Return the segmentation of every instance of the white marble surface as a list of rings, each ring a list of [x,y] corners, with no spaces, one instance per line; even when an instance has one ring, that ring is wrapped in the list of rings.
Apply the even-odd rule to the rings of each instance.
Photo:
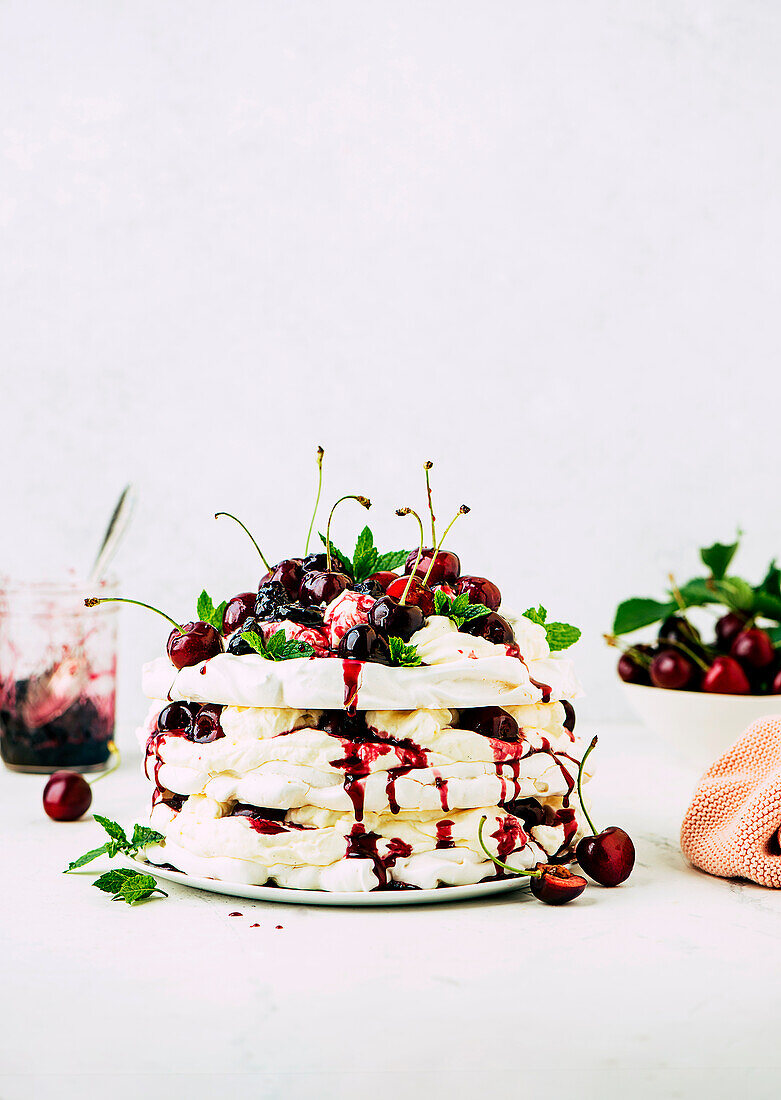
[[[40,810],[41,777],[0,775],[4,881],[0,1096],[5,1100],[55,1097],[217,1096],[221,1091],[276,1097],[488,1096],[502,1092],[589,1097],[725,1097],[750,1087],[754,1096],[772,1096],[781,1058],[778,1041],[781,896],[760,888],[712,879],[688,869],[677,847],[677,830],[694,777],[634,725],[602,728],[599,769],[594,788],[598,822],[625,824],[637,841],[639,863],[629,885],[611,892],[594,886],[578,903],[556,911],[523,894],[481,903],[388,910],[327,910],[240,902],[171,886],[170,897],[132,909],[112,902],[89,885],[95,875],[61,875],[67,861],[100,841],[95,822],[52,824]],[[127,824],[138,819],[144,793],[134,757],[96,787],[94,809]]]

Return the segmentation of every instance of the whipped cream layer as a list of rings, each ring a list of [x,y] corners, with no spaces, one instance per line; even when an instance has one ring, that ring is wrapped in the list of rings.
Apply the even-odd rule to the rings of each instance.
[[[460,632],[449,619],[433,615],[411,640],[425,664],[407,669],[368,662],[359,664],[356,709],[412,711],[418,709],[465,708],[489,705],[524,705],[551,699],[572,699],[581,692],[571,659],[551,656],[543,628],[522,617],[511,619],[522,659],[510,654],[511,648]],[[242,656],[222,654],[200,664],[176,670],[167,658],[160,658],[143,666],[143,692],[151,699],[184,699],[196,702],[251,707],[340,709],[353,690],[346,678],[346,663],[337,658],[313,657],[274,662],[253,654]]]
[[[518,798],[566,796],[573,790],[581,748],[576,754],[573,736],[563,727],[564,707],[558,703],[506,708],[521,727],[519,742],[507,743],[455,726],[452,710],[367,711],[365,733],[330,732],[316,727],[321,715],[316,711],[225,707],[220,720],[225,736],[205,744],[197,744],[179,733],[153,733],[147,741],[146,774],[160,788],[182,795],[203,794],[220,803],[238,801],[256,806],[287,810],[308,806],[353,815],[360,821],[364,813],[427,812],[490,806]]]
[[[231,806],[200,795],[189,797],[178,812],[159,802],[152,813],[152,826],[165,835],[165,844],[146,850],[151,863],[172,863],[188,874],[262,886],[269,880],[287,888],[339,891],[369,891],[393,882],[420,888],[477,883],[496,874],[496,868],[479,846],[478,829],[481,818],[486,817],[482,838],[488,850],[513,868],[528,869],[547,859],[544,841],[555,843],[556,838],[530,836],[516,817],[494,807],[413,816],[369,814],[361,825],[351,815],[313,809],[288,812],[285,823],[230,815]],[[545,827],[530,831],[544,833]]]

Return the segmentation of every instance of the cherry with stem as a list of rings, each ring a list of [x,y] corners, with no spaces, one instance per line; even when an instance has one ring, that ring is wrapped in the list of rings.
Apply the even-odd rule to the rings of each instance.
[[[323,468],[324,450],[322,446],[318,446],[317,451],[318,477],[318,485],[315,505],[307,535],[304,553],[305,558],[308,555],[310,542],[313,529],[316,518],[321,496],[323,476]]]
[[[478,828],[478,841],[484,853],[497,866],[514,874],[531,878],[530,887],[535,897],[547,904],[554,905],[565,904],[581,895],[587,886],[586,880],[582,877],[574,874],[562,866],[545,864],[539,864],[533,869],[522,869],[514,868],[495,857],[487,848],[483,839],[483,829],[488,817],[484,815],[481,819]]]
[[[234,520],[245,532],[251,540],[263,563],[267,570],[271,572],[273,568],[264,555],[254,537],[244,523],[231,513],[223,512],[217,512],[214,517],[216,519],[223,516]]]
[[[427,571],[423,579],[423,585],[427,584],[429,578],[436,563],[439,552],[444,541],[457,519],[462,515],[468,514],[471,510],[469,506],[462,505],[446,528],[438,543],[436,543],[432,554],[432,558]]]
[[[413,515],[417,521],[419,527],[420,541],[414,566],[410,573],[410,575],[400,600],[400,605],[404,605],[407,599],[410,587],[414,578],[423,553],[423,546],[424,538],[422,521],[418,513],[408,507],[396,509],[396,515],[400,517],[408,515]],[[430,462],[426,464],[426,476],[428,485],[428,470],[432,465]],[[432,533],[434,524],[432,512]],[[429,490],[429,500],[430,498],[430,488]]]
[[[611,887],[619,885],[630,876],[635,862],[635,849],[632,840],[624,830],[617,826],[609,826],[600,832],[596,828],[587,810],[582,794],[582,777],[586,761],[598,742],[596,735],[583,755],[578,769],[577,784],[578,797],[581,808],[593,835],[581,838],[576,847],[576,858],[580,867],[593,879],[601,885]]]
[[[223,644],[221,634],[207,622],[197,621],[180,624],[164,612],[154,606],[137,600],[120,597],[88,597],[83,603],[88,607],[93,607],[106,602],[118,602],[135,605],[154,612],[171,623],[174,628],[170,633],[166,647],[168,655],[172,663],[178,670],[197,664],[223,652]]]
[[[433,462],[429,460],[424,463],[424,471],[426,484],[427,498],[427,504],[430,516],[432,539],[432,545],[436,547],[435,515],[433,509],[431,485],[430,484],[430,471],[433,466]],[[421,547],[423,542],[423,538],[421,534]]]
[[[332,572],[332,558],[330,534],[331,524],[334,512],[340,503],[350,499],[355,500],[367,510],[371,507],[371,501],[365,496],[354,494],[347,494],[336,501],[332,508],[327,522],[326,533],[327,572]]]
[[[119,766],[121,759],[120,753],[112,739],[108,745],[112,761],[111,766],[90,780],[80,773],[68,770],[58,770],[49,777],[43,789],[42,798],[44,811],[53,821],[76,821],[86,813],[92,802],[92,786],[96,782],[115,771]]]

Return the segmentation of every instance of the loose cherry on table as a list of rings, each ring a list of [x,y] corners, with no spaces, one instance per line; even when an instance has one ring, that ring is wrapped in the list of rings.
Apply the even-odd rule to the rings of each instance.
[[[208,623],[201,621],[190,622],[180,625],[171,617],[154,606],[139,601],[121,597],[91,597],[84,600],[85,606],[92,607],[107,602],[119,602],[131,604],[153,611],[173,625],[174,629],[169,636],[166,649],[172,664],[179,669],[197,664],[223,652],[223,642],[220,633]]]
[[[753,670],[759,671],[767,668],[774,663],[776,655],[773,644],[769,636],[764,630],[755,627],[741,632],[734,638],[730,648],[730,656],[738,660],[744,665]]]
[[[716,657],[702,679],[702,691],[719,694],[749,694],[751,689],[750,683],[745,671],[737,660],[729,656]]]
[[[454,584],[456,595],[466,593],[471,603],[481,603],[492,611],[498,611],[501,603],[501,593],[497,585],[485,577],[467,575],[458,577]]]
[[[483,830],[487,817],[482,817],[478,826],[478,841],[483,851],[494,864],[503,869],[517,875],[530,877],[530,890],[538,900],[550,905],[560,905],[568,903],[581,895],[587,886],[586,880],[581,876],[574,874],[562,866],[538,863],[533,870],[513,868],[490,853],[483,840]]]
[[[677,690],[685,688],[693,680],[695,668],[692,662],[677,649],[664,649],[653,658],[650,667],[650,677],[655,687]]]
[[[58,821],[74,821],[81,817],[89,808],[92,802],[92,791],[90,785],[81,774],[64,770],[53,773],[46,783],[43,793],[43,806],[46,813],[51,819]]]
[[[611,887],[619,885],[630,876],[635,862],[635,850],[633,842],[625,830],[617,826],[610,826],[598,832],[586,808],[582,794],[582,776],[585,763],[589,755],[596,745],[599,738],[594,737],[580,762],[577,781],[578,797],[585,817],[594,835],[582,837],[576,847],[576,858],[579,865],[590,877],[603,886]]]

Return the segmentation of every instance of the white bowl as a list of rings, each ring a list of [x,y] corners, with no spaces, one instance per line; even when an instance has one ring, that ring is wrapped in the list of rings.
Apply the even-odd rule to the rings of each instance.
[[[758,719],[768,716],[781,714],[781,695],[731,695],[664,689],[621,682],[625,695],[638,716],[649,729],[675,750],[682,759],[702,773],[735,742],[745,729]]]

